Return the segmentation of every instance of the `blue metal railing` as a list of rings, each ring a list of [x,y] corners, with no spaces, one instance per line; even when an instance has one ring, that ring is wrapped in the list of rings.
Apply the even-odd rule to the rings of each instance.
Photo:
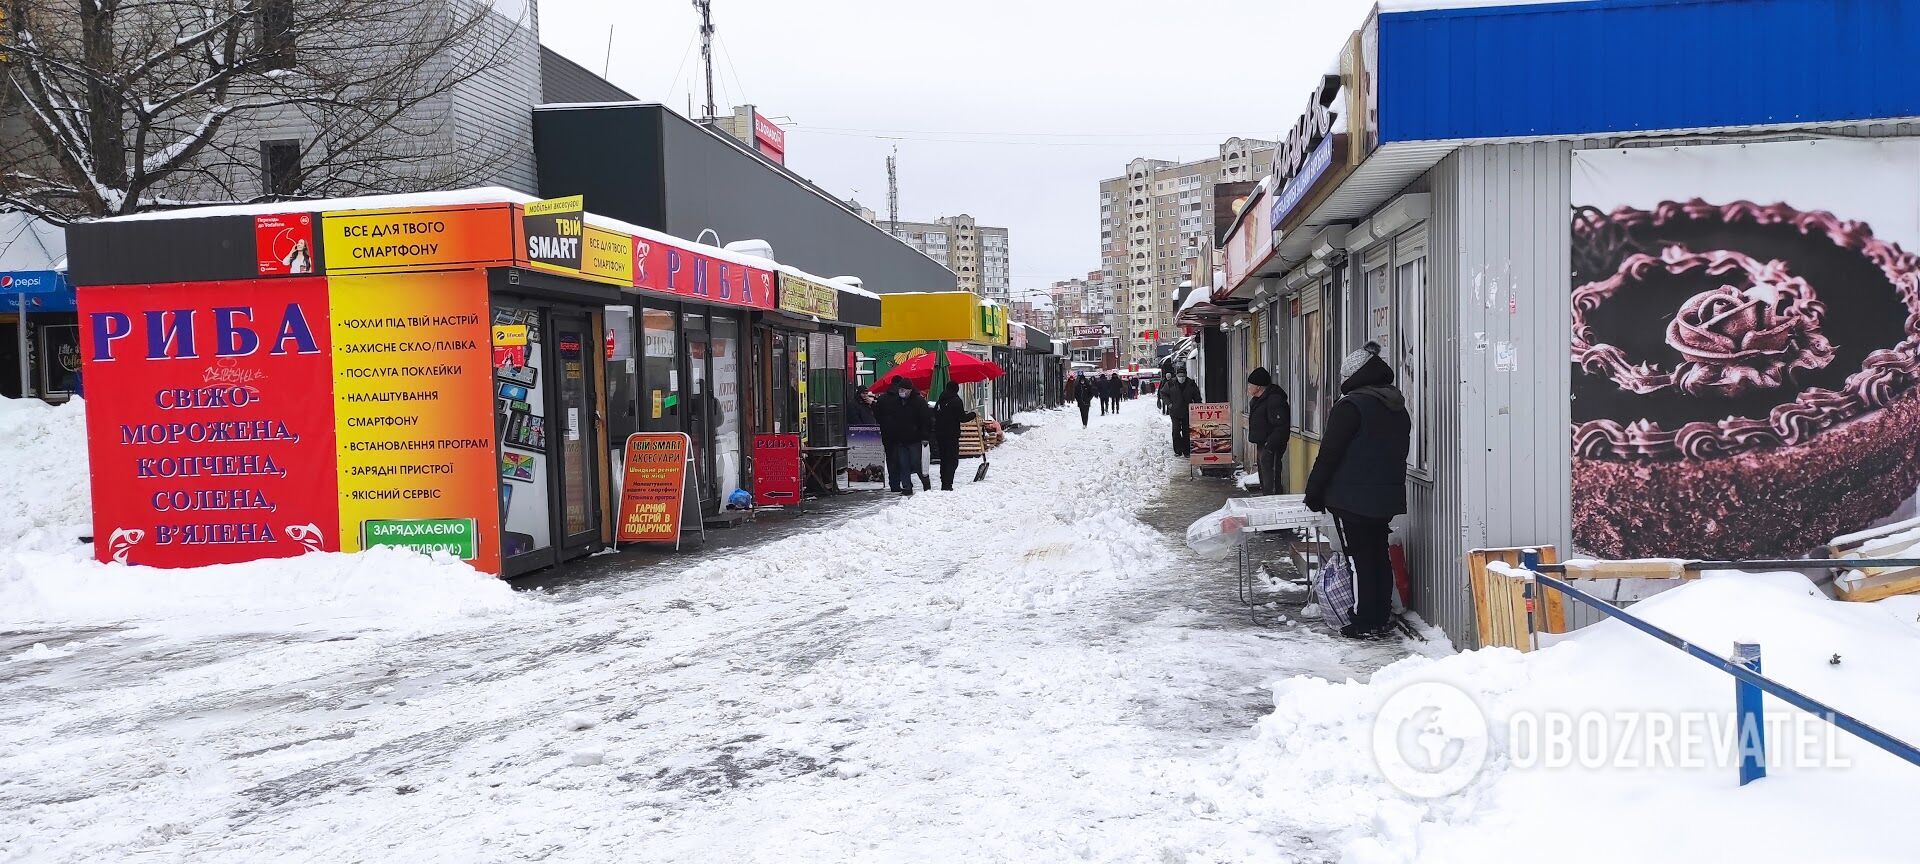
[[[1761,734],[1761,692],[1768,693],[1827,722],[1913,765],[1920,766],[1920,749],[1760,673],[1760,645],[1753,643],[1736,643],[1736,658],[1724,657],[1685,640],[1634,615],[1605,600],[1590,595],[1545,572],[1537,549],[1526,549],[1522,555],[1522,564],[1537,582],[1666,643],[1736,678],[1736,706],[1740,731],[1741,761],[1741,786],[1765,776],[1764,749]]]

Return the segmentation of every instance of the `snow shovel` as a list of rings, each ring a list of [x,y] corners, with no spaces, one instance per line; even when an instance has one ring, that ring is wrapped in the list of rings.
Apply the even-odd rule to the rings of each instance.
[[[974,482],[982,482],[986,477],[990,468],[990,464],[988,460],[986,451],[984,448],[981,455],[981,463],[977,468],[974,477]]]

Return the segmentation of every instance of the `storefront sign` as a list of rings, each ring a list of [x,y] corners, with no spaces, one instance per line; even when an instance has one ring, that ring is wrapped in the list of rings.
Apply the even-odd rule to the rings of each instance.
[[[625,286],[633,286],[633,246],[635,241],[632,236],[588,225],[585,229],[585,249],[579,271],[585,276],[604,280]]]
[[[1109,337],[1113,334],[1111,325],[1086,325],[1074,326],[1071,331],[1073,339]]]
[[[1196,403],[1188,406],[1189,424],[1190,465],[1211,465],[1228,464],[1234,462],[1233,451],[1231,413],[1231,403]]]
[[[777,433],[773,434],[755,434],[753,440],[753,484],[755,506],[790,506],[800,502],[802,493],[801,436],[796,433]]]
[[[319,551],[356,551],[370,519],[471,519],[486,526],[497,525],[485,278],[478,270],[435,273],[83,288],[80,311],[97,555],[103,560],[168,567],[200,566]],[[479,542],[473,565],[498,573],[498,542]]]
[[[13,271],[0,273],[0,293],[37,295],[59,293],[67,290],[66,282],[58,271]]]
[[[313,214],[308,213],[261,215],[254,217],[255,248],[258,274],[264,276],[295,275],[315,273]]]
[[[775,309],[775,280],[771,271],[715,258],[699,252],[637,237],[633,243],[633,285],[638,288],[700,301],[762,309]]]
[[[1335,161],[1336,149],[1344,155],[1345,135],[1331,135],[1323,138],[1282,191],[1273,200],[1269,215],[1271,225],[1285,225],[1289,217],[1293,215],[1310,192],[1320,187],[1320,181],[1326,178]]]
[[[478,523],[472,518],[389,519],[368,520],[362,524],[361,548],[386,547],[406,548],[424,554],[445,553],[464,560],[473,560],[478,554]]]
[[[754,136],[756,148],[774,162],[784,165],[785,139],[783,129],[756,111],[753,115]]]
[[[388,272],[456,265],[508,264],[517,258],[512,244],[514,206],[506,203],[443,208],[325,212],[321,217],[325,271],[331,274],[358,272]]]
[[[527,262],[578,271],[583,266],[584,210],[583,196],[574,196],[530,202],[523,206],[521,222],[525,245],[524,256]]]
[[[879,426],[871,425],[853,425],[848,427],[848,454],[847,481],[852,488],[878,488],[885,484],[886,454],[881,439]]]
[[[1377,137],[1374,133],[1373,84],[1368,40],[1358,32],[1350,35],[1338,58],[1339,75],[1325,75],[1311,95],[1306,109],[1282,143],[1274,165],[1275,186],[1269,192],[1268,230],[1284,232],[1296,229],[1327,194],[1366,159]]]
[[[682,504],[689,477],[690,437],[684,433],[636,433],[628,437],[625,450],[625,472],[619,516],[617,542],[678,542],[681,526]]]
[[[795,314],[816,316],[826,320],[838,320],[838,291],[832,287],[783,272],[779,278],[779,308]]]

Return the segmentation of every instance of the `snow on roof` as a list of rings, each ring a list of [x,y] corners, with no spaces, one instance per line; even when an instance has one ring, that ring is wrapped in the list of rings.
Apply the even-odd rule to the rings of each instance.
[[[1196,289],[1190,292],[1187,297],[1181,304],[1177,312],[1183,312],[1189,309],[1207,301],[1211,296],[1209,292]]]
[[[475,204],[498,203],[524,204],[538,199],[533,196],[503,187],[477,187],[469,189],[311,200],[218,205],[171,210],[152,211],[98,220],[102,222],[118,222],[205,218],[222,216],[257,215],[309,211],[327,212],[347,210],[391,209],[415,207],[442,207]]]
[[[860,285],[852,284],[843,280],[856,277],[837,276],[831,278],[830,282],[842,291],[876,300],[880,299],[880,294],[865,289]]]

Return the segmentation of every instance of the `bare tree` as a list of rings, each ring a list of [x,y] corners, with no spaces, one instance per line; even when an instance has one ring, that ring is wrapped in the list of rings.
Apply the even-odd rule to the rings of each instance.
[[[527,50],[534,36],[484,0],[0,0],[5,16],[0,51],[0,209],[20,209],[57,223],[193,204],[420,190],[468,185],[492,175],[512,145],[502,137],[455,135],[451,97],[464,85],[497,66],[510,50]],[[291,148],[264,153],[263,139],[292,133]]]

